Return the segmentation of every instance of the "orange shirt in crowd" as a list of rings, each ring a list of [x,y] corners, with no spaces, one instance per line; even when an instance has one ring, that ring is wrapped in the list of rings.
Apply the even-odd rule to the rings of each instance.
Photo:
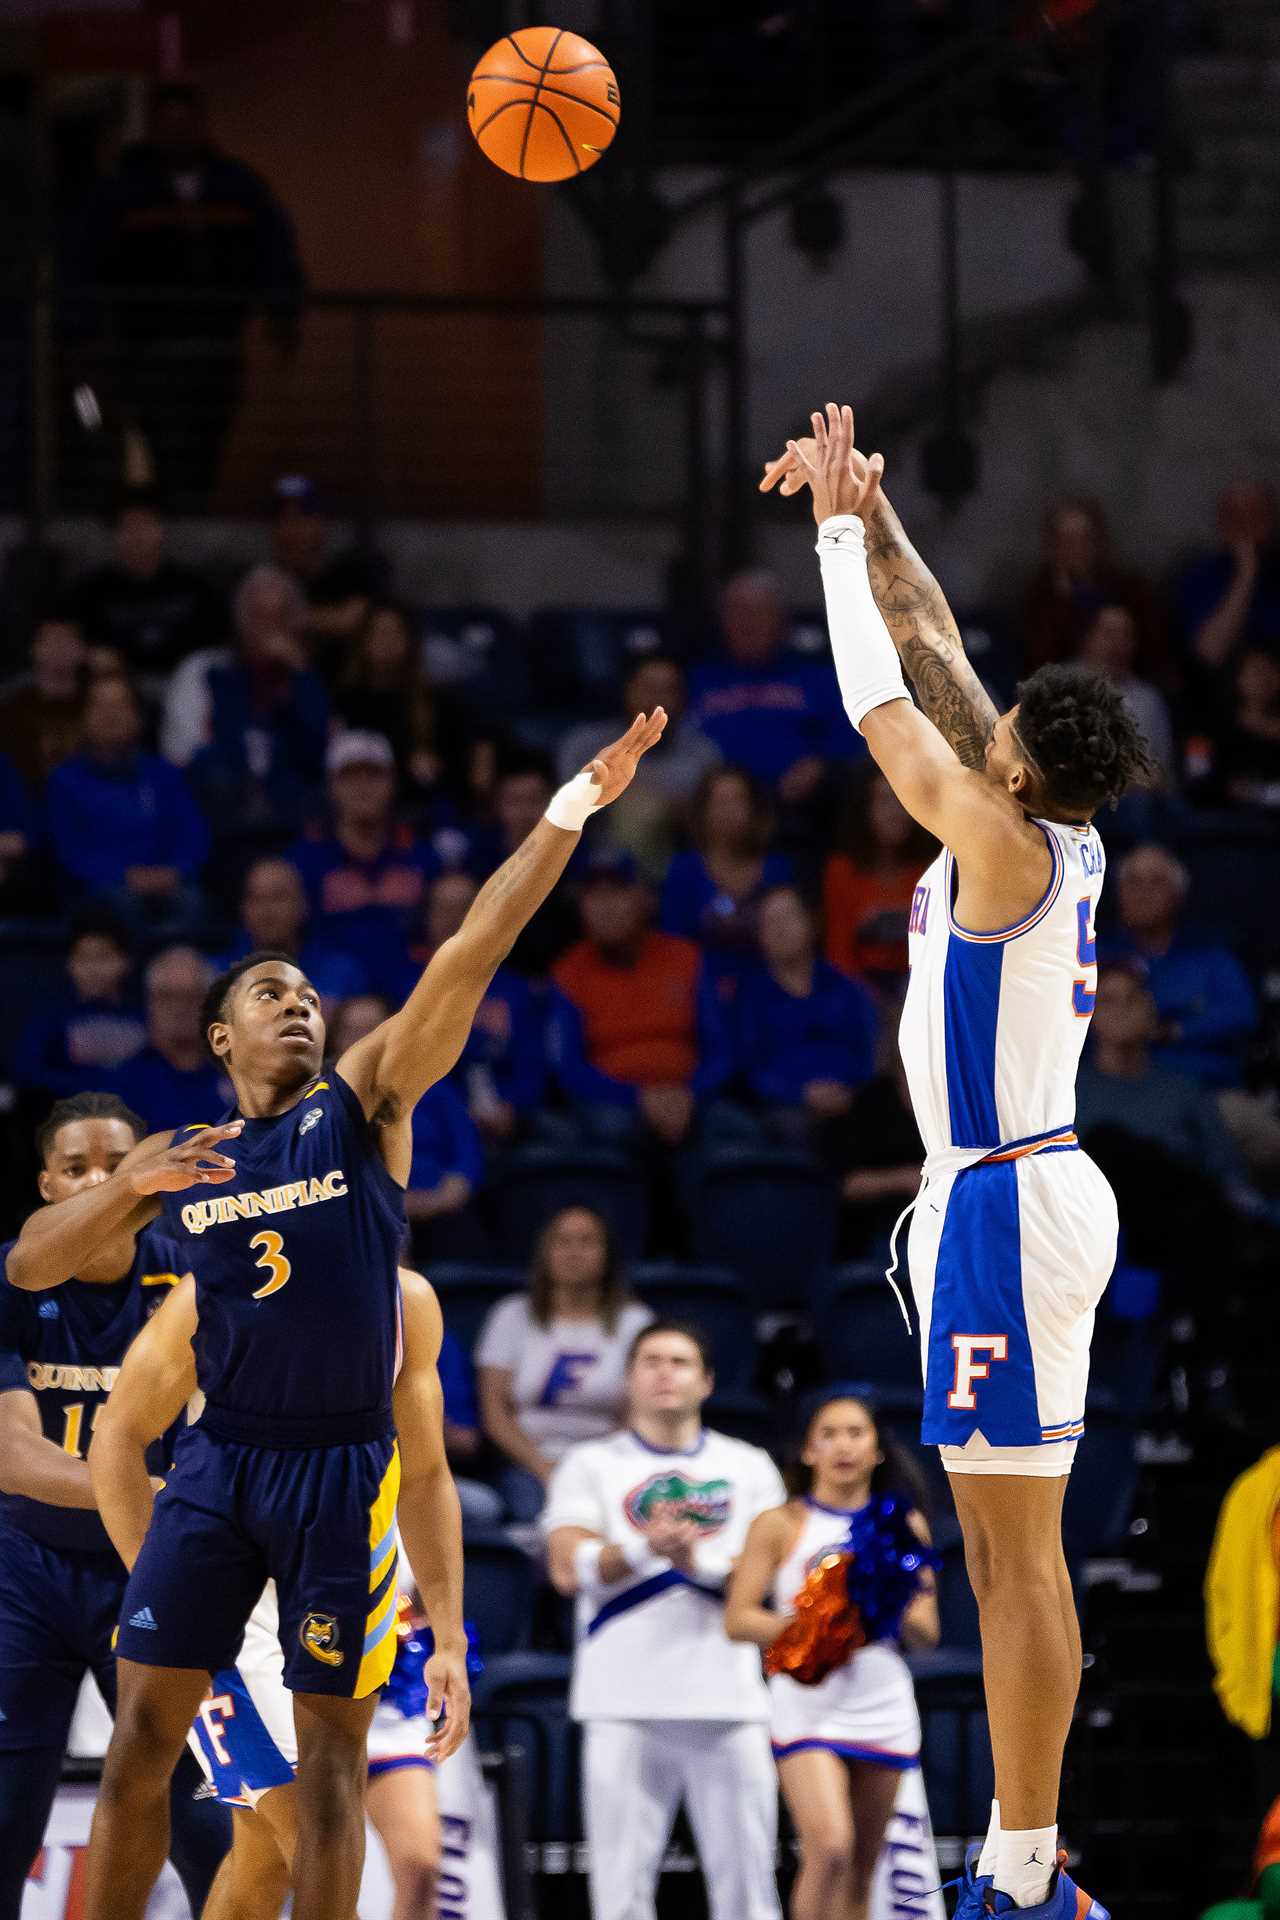
[[[845,854],[835,853],[826,862],[823,880],[823,900],[826,956],[830,963],[848,974],[897,975],[907,971],[907,926],[912,898],[922,869],[916,864],[873,870],[858,866]]]
[[[553,979],[582,1014],[586,1051],[592,1067],[631,1085],[686,1084],[692,1080],[697,1066],[697,990],[702,955],[696,943],[651,930],[644,937],[632,967],[611,966],[592,942],[581,941],[564,954],[553,970]]]

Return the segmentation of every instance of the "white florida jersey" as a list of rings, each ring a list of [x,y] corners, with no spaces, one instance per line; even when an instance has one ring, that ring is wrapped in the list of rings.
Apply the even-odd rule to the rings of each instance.
[[[583,1528],[611,1544],[637,1548],[645,1525],[661,1511],[693,1520],[699,1532],[690,1578],[654,1554],[623,1582],[578,1593],[571,1711],[576,1720],[647,1720],[767,1721],[770,1711],[756,1647],[730,1642],[723,1626],[723,1588],[754,1518],[787,1498],[777,1469],[763,1450],[705,1429],[690,1452],[659,1451],[627,1431],[571,1448],[553,1472],[542,1522],[544,1535],[566,1526]]]
[[[1094,921],[1106,864],[1101,841],[1095,829],[1038,821],[1052,856],[1052,874],[1044,897],[1022,921],[997,931],[976,934],[961,927],[953,914],[958,875],[952,854],[945,848],[915,889],[909,924],[910,977],[898,1040],[929,1170],[971,1163],[993,1153],[1071,1130],[1074,1124],[1076,1075],[1097,985]]]

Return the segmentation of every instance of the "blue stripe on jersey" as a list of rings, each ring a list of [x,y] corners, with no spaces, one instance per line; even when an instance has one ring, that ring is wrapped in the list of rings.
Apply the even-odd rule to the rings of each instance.
[[[945,1066],[952,1145],[962,1148],[995,1148],[1001,1139],[995,1091],[996,1043],[1004,949],[1002,944],[978,945],[949,940],[943,979]]]

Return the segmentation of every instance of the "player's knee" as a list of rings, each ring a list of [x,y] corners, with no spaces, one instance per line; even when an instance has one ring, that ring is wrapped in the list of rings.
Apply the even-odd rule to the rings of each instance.
[[[300,1761],[298,1775],[298,1824],[313,1837],[338,1832],[363,1819],[368,1754],[363,1742],[338,1739],[312,1743]]]
[[[998,1601],[1007,1594],[1019,1595],[1025,1605],[1039,1588],[1056,1597],[1060,1549],[1055,1542],[1046,1542],[1022,1532],[1012,1531],[1006,1536],[995,1536],[984,1530],[965,1537],[965,1563],[971,1587],[980,1606],[986,1601]]]
[[[853,1836],[848,1829],[833,1823],[805,1836],[803,1847],[803,1860],[810,1873],[821,1880],[828,1888],[835,1888],[849,1873],[852,1862]]]
[[[103,1769],[102,1789],[119,1797],[126,1797],[126,1783],[132,1784],[136,1791],[161,1789],[165,1791],[186,1735],[181,1725],[175,1730],[172,1713],[161,1700],[145,1695],[136,1695],[118,1702],[114,1729]]]
[[[415,1845],[409,1852],[399,1851],[390,1861],[397,1897],[402,1911],[416,1920],[434,1920],[438,1867],[438,1862],[428,1848],[420,1848]]]

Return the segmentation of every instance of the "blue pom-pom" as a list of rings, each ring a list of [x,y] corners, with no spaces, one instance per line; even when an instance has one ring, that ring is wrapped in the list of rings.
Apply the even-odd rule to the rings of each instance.
[[[898,1638],[904,1612],[921,1587],[923,1571],[938,1566],[940,1557],[918,1539],[908,1524],[909,1503],[896,1495],[879,1495],[853,1517],[845,1547],[852,1555],[847,1574],[849,1600],[860,1614],[868,1643]]]
[[[434,1640],[430,1628],[425,1626],[400,1641],[392,1671],[382,1696],[407,1719],[421,1716],[426,1707],[429,1692],[424,1678],[424,1669],[434,1650]],[[466,1622],[468,1676],[473,1679],[485,1669],[479,1652],[477,1631],[472,1622]]]

